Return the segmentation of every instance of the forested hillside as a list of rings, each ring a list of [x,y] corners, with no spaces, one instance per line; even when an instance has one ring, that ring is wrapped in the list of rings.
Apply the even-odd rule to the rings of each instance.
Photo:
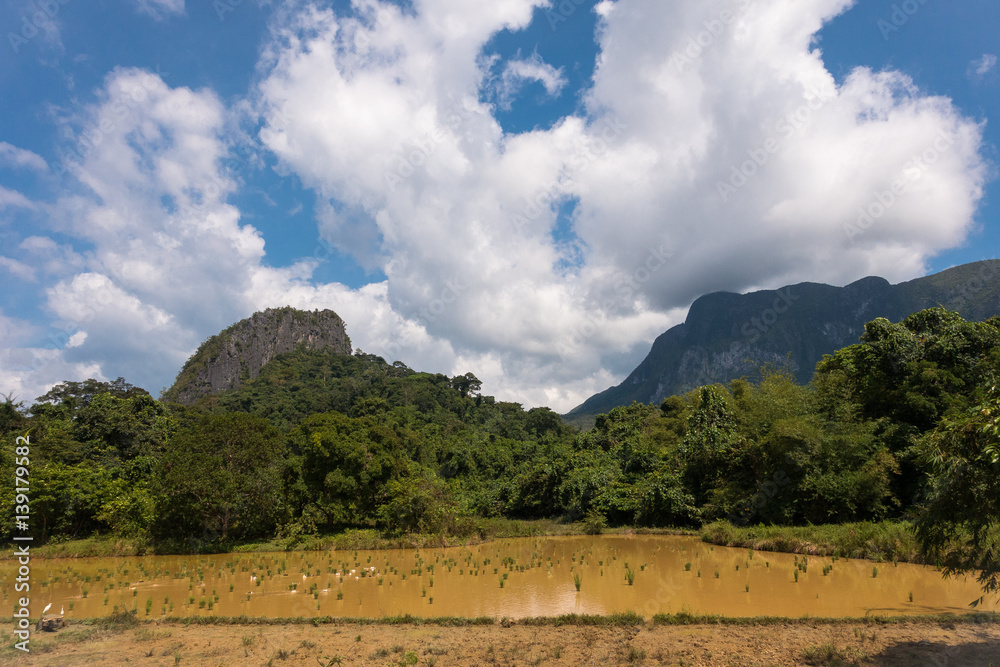
[[[636,403],[599,416],[589,433],[577,433],[548,408],[527,409],[480,394],[481,384],[472,373],[453,377],[418,372],[367,354],[300,349],[276,357],[240,388],[187,405],[159,401],[123,380],[60,384],[28,409],[10,400],[0,406],[0,429],[6,443],[27,432],[32,442],[32,513],[38,541],[111,533],[141,540],[160,550],[216,549],[244,540],[330,532],[349,527],[375,527],[387,533],[418,532],[469,534],[477,517],[550,518],[642,526],[694,526],[723,517],[737,523],[824,523],[900,517],[943,498],[941,458],[969,461],[969,466],[997,465],[950,444],[964,427],[995,425],[997,396],[992,392],[1000,359],[1000,317],[978,324],[936,307],[914,314],[897,325],[881,318],[866,325],[862,341],[826,357],[807,386],[781,367],[762,368],[758,380],[706,386],[653,406]],[[970,494],[1000,494],[995,477],[973,486]],[[12,447],[3,447],[2,475],[14,475]],[[3,511],[13,514],[13,488],[0,491]]]

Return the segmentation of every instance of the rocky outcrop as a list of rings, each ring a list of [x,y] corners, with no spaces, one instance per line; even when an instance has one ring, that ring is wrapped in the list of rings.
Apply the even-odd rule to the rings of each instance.
[[[633,401],[655,403],[706,384],[723,383],[745,376],[753,377],[764,363],[788,364],[800,383],[808,382],[822,356],[859,341],[866,323],[881,316],[896,323],[914,312],[938,305],[960,313],[965,319],[979,321],[1000,314],[1000,260],[989,260],[957,267],[929,276],[893,286],[883,278],[869,277],[843,287],[806,283],[742,295],[723,292],[703,296],[692,304],[685,322],[658,336],[645,360],[619,385],[595,395],[566,415],[575,423]]]
[[[303,346],[308,349],[331,349],[342,354],[351,354],[352,348],[343,320],[332,310],[307,312],[287,307],[259,312],[237,323],[205,341],[185,364],[172,387],[164,393],[164,400],[190,405],[205,396],[240,387],[244,383],[257,377],[262,367],[276,356]]]

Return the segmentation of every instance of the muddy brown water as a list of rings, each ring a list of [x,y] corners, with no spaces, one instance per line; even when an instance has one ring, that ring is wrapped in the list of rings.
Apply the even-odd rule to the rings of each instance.
[[[709,545],[689,536],[583,536],[509,539],[474,546],[413,550],[352,550],[194,556],[32,560],[31,582],[32,614],[51,602],[50,614],[64,609],[67,618],[99,617],[118,609],[136,609],[139,617],[208,615],[282,617],[484,616],[516,618],[574,613],[597,614],[630,611],[645,615],[682,612],[733,616],[848,617],[966,612],[981,593],[973,577],[944,579],[933,567],[760,552]],[[3,581],[13,582],[16,561],[0,562]],[[13,586],[4,587],[4,603],[13,605]],[[996,600],[988,600],[979,610],[1000,611]]]

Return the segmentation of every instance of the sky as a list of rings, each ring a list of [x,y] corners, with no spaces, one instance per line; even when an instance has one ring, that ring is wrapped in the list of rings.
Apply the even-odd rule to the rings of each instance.
[[[874,274],[898,283],[1000,253],[997,115],[1000,111],[1000,4],[992,0],[488,0],[0,0],[0,393],[30,403],[58,382],[121,377],[159,396],[201,342],[231,324],[269,306],[335,310],[344,320],[355,348],[428,372],[475,374],[497,398],[566,412],[597,392],[622,381],[647,353],[656,336],[682,321],[695,298],[713,291],[744,292],[806,281],[843,285]]]

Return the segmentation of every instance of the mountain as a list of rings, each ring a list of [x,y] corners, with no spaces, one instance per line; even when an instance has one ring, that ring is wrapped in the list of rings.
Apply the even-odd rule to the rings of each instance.
[[[244,383],[257,377],[264,365],[277,356],[301,347],[312,350],[328,350],[349,356],[353,350],[343,321],[334,311],[326,310],[309,312],[286,307],[256,313],[206,340],[185,364],[172,387],[162,394],[164,400],[190,405],[205,396],[240,387]]]
[[[939,305],[959,313],[967,320],[984,320],[1000,313],[1000,260],[988,260],[951,268],[943,272],[896,285],[877,277],[868,277],[843,287],[807,282],[743,295],[724,292],[707,294],[694,302],[685,321],[657,337],[647,357],[621,384],[597,394],[565,415],[568,421],[580,425],[588,423],[594,415],[634,402],[659,404],[666,397],[687,392],[702,385],[727,382],[745,376],[753,377],[763,363],[789,364],[799,382],[808,383],[821,356],[858,342],[866,323],[880,316],[896,322],[919,310]]]

